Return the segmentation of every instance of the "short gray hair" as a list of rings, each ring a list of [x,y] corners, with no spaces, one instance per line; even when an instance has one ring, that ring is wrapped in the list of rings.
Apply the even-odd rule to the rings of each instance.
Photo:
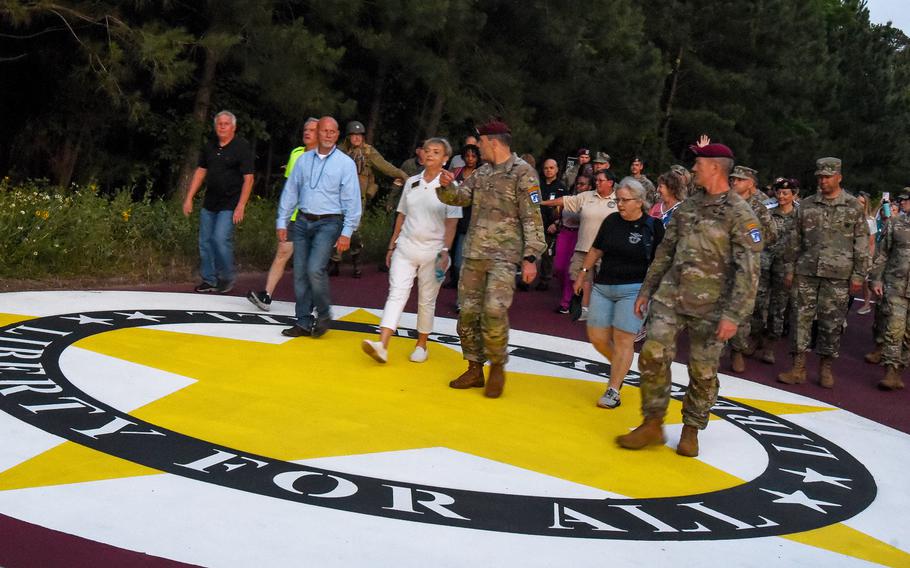
[[[619,181],[615,190],[617,192],[622,189],[628,189],[634,198],[642,201],[642,209],[646,214],[651,205],[648,201],[647,197],[647,193],[643,185],[632,176],[628,176]]]
[[[425,140],[422,147],[425,149],[432,145],[442,146],[444,150],[446,157],[452,157],[453,151],[451,144],[445,138],[441,137],[433,137]]]
[[[735,161],[731,158],[718,157],[720,158],[711,158],[714,160],[720,165],[722,170],[724,170],[724,175],[729,176],[732,172],[735,165]]]
[[[233,126],[236,126],[237,122],[236,116],[231,112],[226,110],[222,110],[216,114],[213,120],[213,124],[217,123],[218,118],[222,116],[227,116],[230,120]]]

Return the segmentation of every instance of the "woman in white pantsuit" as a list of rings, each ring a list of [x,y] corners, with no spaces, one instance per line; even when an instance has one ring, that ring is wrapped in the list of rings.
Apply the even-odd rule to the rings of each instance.
[[[424,362],[427,358],[427,338],[432,331],[436,300],[442,281],[436,274],[438,262],[444,268],[450,264],[448,256],[458,221],[462,216],[462,208],[444,205],[436,195],[441,169],[452,153],[450,144],[443,138],[429,138],[424,145],[424,171],[407,180],[397,209],[398,213],[386,260],[389,270],[389,292],[380,326],[380,341],[363,340],[362,347],[364,352],[380,363],[385,363],[388,358],[388,346],[412,289],[415,276],[418,282],[418,313],[417,322],[418,340],[410,358],[411,362]]]

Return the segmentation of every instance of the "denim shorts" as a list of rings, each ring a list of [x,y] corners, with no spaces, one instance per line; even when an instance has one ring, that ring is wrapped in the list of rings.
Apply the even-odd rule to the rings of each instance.
[[[628,333],[638,333],[644,321],[634,315],[634,303],[640,289],[641,283],[615,285],[595,284],[592,289],[587,322],[587,327],[604,328],[613,327]]]

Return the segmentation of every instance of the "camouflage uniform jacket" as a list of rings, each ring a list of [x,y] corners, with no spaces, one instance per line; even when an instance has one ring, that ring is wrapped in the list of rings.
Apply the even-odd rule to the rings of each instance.
[[[525,161],[513,154],[508,160],[498,165],[486,163],[479,167],[472,176],[460,184],[452,183],[446,187],[437,187],[437,196],[444,204],[464,207],[474,206],[464,248],[464,257],[471,259],[489,259],[507,261],[518,265],[525,256],[540,256],[546,248],[539,204],[540,194],[538,177],[534,169]]]
[[[843,190],[835,199],[825,199],[820,192],[801,201],[790,244],[789,253],[796,274],[831,279],[850,280],[857,285],[862,283],[866,275],[869,261],[869,237],[868,226],[861,207],[855,198]]]
[[[892,220],[888,225],[884,236],[877,249],[870,273],[870,278],[874,284],[883,284],[887,287],[886,294],[904,297],[910,297],[910,216],[900,215]]]
[[[373,146],[365,143],[357,147],[352,147],[346,139],[339,147],[346,154],[354,160],[356,167],[359,181],[362,200],[372,199],[378,191],[378,185],[375,178],[375,170],[391,178],[398,178],[405,180],[410,177],[407,173],[388,162],[382,156]]]
[[[772,244],[767,244],[762,254],[762,269],[770,268],[774,260],[779,258],[783,260],[787,250],[790,248],[793,231],[797,217],[798,212],[798,208],[794,207],[789,214],[785,213],[777,206],[769,211],[774,228],[776,232],[776,241]]]
[[[753,310],[760,267],[759,254],[763,245],[759,222],[746,201],[733,191],[718,195],[710,195],[702,191],[684,201],[673,215],[640,290],[639,296],[654,299],[681,314],[713,321],[724,319],[737,324],[747,321]]]

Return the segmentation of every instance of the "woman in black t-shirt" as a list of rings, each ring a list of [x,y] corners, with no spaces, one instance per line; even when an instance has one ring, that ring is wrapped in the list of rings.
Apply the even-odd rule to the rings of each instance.
[[[649,216],[645,190],[641,184],[629,176],[620,182],[616,197],[619,215],[610,215],[604,219],[594,242],[587,254],[574,287],[576,294],[581,290],[587,273],[601,260],[600,270],[595,276],[587,322],[587,332],[592,345],[611,363],[611,377],[605,394],[598,400],[597,405],[604,408],[616,408],[620,403],[619,391],[630,368],[634,350],[634,339],[643,321],[635,316],[633,306],[656,249],[664,235],[664,228],[661,222]]]

